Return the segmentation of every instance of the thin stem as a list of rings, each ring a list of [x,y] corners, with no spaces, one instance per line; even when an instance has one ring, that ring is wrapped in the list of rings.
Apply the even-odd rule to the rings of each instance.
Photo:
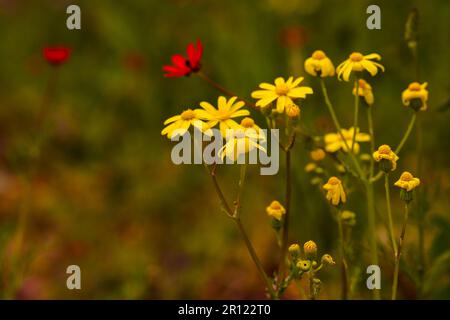
[[[320,78],[321,86],[325,102],[327,106],[333,121],[336,129],[341,138],[344,143],[346,150],[350,150],[348,143],[344,136],[343,137],[341,126],[335,112],[333,105],[332,105],[328,95],[324,80]],[[360,166],[358,161],[353,153],[354,152],[348,152],[354,164],[359,176],[361,180],[365,180],[364,174]]]
[[[413,128],[417,117],[416,113],[415,111],[411,118],[407,129],[404,134],[399,144],[395,150],[395,153],[398,155],[411,134],[412,128]],[[379,180],[383,175],[383,171],[379,171],[376,176],[374,176],[371,180],[370,178],[370,182],[375,182]]]
[[[358,128],[358,123],[359,103],[359,99],[360,101],[359,94],[359,82],[358,77],[355,77],[355,87],[356,89],[354,103],[355,107],[354,108],[354,119],[353,124],[354,130],[353,135],[351,149],[352,154],[353,152],[357,134]]]
[[[408,203],[406,201],[405,206],[405,212],[404,217],[401,234],[400,236],[398,249],[396,253],[394,276],[392,290],[392,300],[396,300],[397,294],[398,282],[399,268],[401,255],[401,251],[403,246],[406,229],[409,213]]]
[[[204,73],[201,70],[194,74],[196,74],[203,80],[227,96],[231,97],[235,96],[238,97],[238,95],[237,95],[225,88],[221,85],[215,81],[213,80]],[[243,101],[249,106],[253,108],[256,108],[255,104],[243,98],[239,97],[239,99]]]
[[[386,202],[388,218],[389,234],[391,241],[392,248],[394,253],[394,258],[397,251],[397,246],[395,238],[393,223],[392,213],[391,208],[390,193],[389,178],[389,174],[385,173],[385,190]]]
[[[422,193],[426,190],[418,189],[416,193],[417,195],[417,213],[418,245],[418,289],[419,299],[421,297],[425,271],[425,257],[424,234],[424,229],[425,225],[424,221],[423,202]],[[423,168],[423,137],[422,120],[419,116],[417,119],[416,133],[417,141],[417,174],[419,177],[422,176]]]
[[[234,222],[235,221],[247,247],[249,253],[258,270],[261,277],[265,283],[267,289],[271,298],[273,299],[277,299],[278,298],[274,290],[270,280],[267,275],[256,253],[252,244],[241,222],[240,218],[233,218]]]
[[[347,301],[348,297],[348,264],[346,259],[345,246],[345,237],[341,216],[341,210],[339,210],[338,215],[338,223],[339,231],[340,245],[342,264],[341,272],[342,292],[342,299]]]
[[[218,195],[221,202],[222,207],[229,217],[234,220],[243,238],[246,245],[248,251],[251,257],[255,264],[260,275],[265,284],[271,299],[278,299],[270,280],[267,275],[256,253],[242,224],[240,219],[239,214],[235,215],[225,198],[216,178],[214,170],[210,170],[210,175],[212,178],[215,189]],[[246,175],[246,168],[241,166],[240,190],[238,196],[239,198],[243,187]],[[234,203],[238,203],[238,199]]]
[[[280,258],[278,272],[279,281],[281,281],[283,277],[285,261],[286,253],[287,253],[288,237],[290,214],[291,191],[292,187],[291,176],[291,153],[290,149],[287,149],[286,154],[286,171],[285,182],[286,186],[285,203],[285,209],[284,222],[282,231],[281,246]]]
[[[245,182],[246,178],[246,172],[247,164],[245,163],[240,166],[240,176],[238,193],[235,202],[235,206],[233,215],[235,218],[239,218],[241,205],[241,198],[244,187]]]
[[[412,131],[412,129],[414,126],[416,120],[417,114],[418,113],[414,112],[411,118],[410,122],[406,131],[401,141],[395,151],[396,155],[397,154],[400,152],[407,140]]]
[[[371,153],[375,151],[375,139],[373,123],[372,109],[372,105],[367,108],[367,117],[369,130],[370,138]],[[369,178],[370,180],[373,176],[374,172],[374,160],[372,156],[370,158],[370,164]]]
[[[370,256],[370,263],[373,265],[378,265],[378,254],[376,238],[376,225],[375,212],[374,193],[373,184],[367,181],[365,183],[367,197],[368,219],[369,234]],[[379,300],[380,298],[380,293],[378,289],[372,290],[374,299]]]

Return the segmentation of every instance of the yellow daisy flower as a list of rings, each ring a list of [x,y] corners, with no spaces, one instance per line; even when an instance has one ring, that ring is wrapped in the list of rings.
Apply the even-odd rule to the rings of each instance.
[[[384,144],[379,147],[378,150],[373,153],[373,157],[376,162],[379,162],[385,160],[388,162],[388,166],[380,166],[382,170],[386,172],[390,171],[394,171],[396,168],[396,163],[399,158],[391,149],[389,145]]]
[[[415,177],[409,172],[405,171],[401,175],[398,181],[396,181],[394,185],[409,192],[410,191],[411,191],[420,185],[420,179]]]
[[[277,113],[283,113],[286,107],[294,104],[293,99],[301,98],[305,98],[307,94],[312,94],[313,92],[312,88],[308,87],[304,87],[298,86],[303,80],[305,78],[301,77],[295,79],[291,76],[286,82],[283,77],[279,77],[275,79],[275,85],[267,83],[262,83],[258,86],[264,90],[257,90],[252,92],[251,96],[258,100],[255,105],[264,108],[270,104],[277,99],[276,107]]]
[[[227,129],[232,129],[236,130],[241,128],[239,124],[231,119],[238,117],[246,116],[250,114],[248,110],[239,110],[246,104],[242,101],[236,102],[237,97],[233,97],[228,100],[223,96],[219,96],[218,99],[218,109],[214,108],[210,103],[204,101],[199,104],[205,111],[204,116],[205,120],[208,120],[208,126],[211,128],[219,124],[221,134],[225,139]]]
[[[353,52],[348,59],[343,62],[337,67],[336,72],[337,70],[338,79],[341,80],[341,76],[344,81],[349,81],[349,76],[352,71],[356,72],[360,72],[366,70],[374,77],[377,73],[379,67],[383,71],[385,70],[383,66],[376,62],[370,60],[372,59],[381,60],[381,55],[374,53],[368,55],[364,55],[358,52]]]
[[[180,114],[171,117],[164,122],[164,125],[167,125],[161,132],[162,135],[166,135],[170,139],[174,136],[178,135],[182,135],[187,132],[191,125],[192,125],[200,130],[205,133],[207,133],[208,126],[202,121],[199,119],[206,119],[206,115],[204,110],[198,109],[193,110],[191,109],[187,109]]]
[[[234,130],[232,136],[227,137],[227,141],[225,145],[220,149],[218,155],[223,159],[226,157],[231,160],[236,161],[240,155],[248,153],[256,148],[265,152],[266,152],[265,148],[258,144],[259,135],[253,130],[244,130],[239,128]]]
[[[407,89],[402,92],[402,101],[405,106],[411,106],[415,111],[419,110],[419,108],[423,111],[427,109],[428,93],[427,86],[427,82],[421,84],[417,82],[414,82],[409,85]],[[414,101],[419,101],[417,102]]]
[[[353,140],[354,131],[354,127],[348,129],[341,129],[342,136],[344,137],[345,141],[344,141],[339,133],[330,133],[325,135],[324,140],[326,145],[324,149],[328,152],[333,153],[341,149],[345,152],[348,152],[347,147],[351,149],[352,144]],[[357,130],[353,152],[355,153],[359,153],[360,147],[358,142],[366,142],[370,141],[370,135],[365,133],[360,133],[358,128]]]
[[[374,101],[374,97],[372,89],[372,86],[363,79],[359,79],[358,84],[358,94],[359,96],[364,98],[365,102],[370,106],[373,105]],[[353,95],[356,95],[356,83],[355,86],[352,91]]]
[[[326,77],[330,76],[334,76],[335,72],[335,68],[332,62],[326,55],[322,50],[316,50],[310,58],[306,59],[304,66],[306,72],[314,76]]]
[[[244,130],[248,130],[249,132],[253,130],[255,132],[259,139],[264,140],[266,138],[264,133],[258,125],[256,125],[253,119],[249,117],[246,117],[241,120],[240,125]]]
[[[271,202],[271,203],[267,208],[266,206],[266,211],[269,216],[279,221],[281,221],[283,217],[286,212],[284,207],[277,201],[275,200]]]
[[[339,178],[332,176],[328,181],[323,187],[327,192],[326,197],[329,202],[334,206],[338,206],[339,204],[347,202],[346,201],[346,194],[343,187],[342,183]]]

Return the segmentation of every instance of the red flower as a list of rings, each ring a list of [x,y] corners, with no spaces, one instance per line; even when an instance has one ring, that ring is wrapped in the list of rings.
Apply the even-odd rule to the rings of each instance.
[[[60,46],[62,47],[45,47],[43,50],[43,55],[46,60],[51,64],[54,65],[58,65],[62,64],[68,60],[70,58],[71,50],[70,48]]]
[[[167,72],[164,76],[167,77],[179,77],[186,76],[190,75],[190,73],[199,71],[201,66],[200,61],[202,56],[203,50],[202,44],[198,39],[196,48],[193,43],[189,43],[187,47],[187,58],[179,54],[172,55],[172,65],[167,65],[163,66],[163,70]]]

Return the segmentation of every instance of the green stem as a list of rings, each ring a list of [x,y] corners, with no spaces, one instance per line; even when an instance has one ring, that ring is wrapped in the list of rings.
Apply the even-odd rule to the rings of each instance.
[[[398,155],[406,142],[408,139],[410,135],[415,122],[417,116],[415,111],[414,114],[412,116],[407,129],[404,134],[399,144],[395,150],[394,152]],[[383,171],[379,171],[376,176],[374,176],[371,180],[370,178],[370,182],[375,182],[379,180],[383,175]]]
[[[370,256],[370,261],[371,265],[378,265],[378,254],[376,238],[376,227],[374,193],[373,184],[367,181],[365,183],[367,197],[368,217],[369,236]],[[379,300],[380,298],[380,293],[378,289],[372,290],[374,299]]]
[[[246,178],[246,172],[247,164],[245,163],[240,166],[240,174],[239,187],[237,197],[235,202],[235,206],[233,215],[235,218],[239,218],[241,205],[241,198],[245,182]]]
[[[392,213],[391,209],[390,192],[389,178],[389,174],[385,173],[385,190],[386,202],[388,218],[388,226],[391,243],[394,254],[394,258],[397,251],[397,246],[395,238],[393,223]]]
[[[425,271],[425,251],[424,240],[425,214],[423,206],[423,200],[422,193],[426,190],[418,189],[416,193],[417,197],[417,211],[418,247],[418,294],[420,299],[420,295],[421,297]],[[420,117],[417,120],[416,132],[417,136],[417,174],[420,178],[422,176],[423,168],[423,158],[422,156],[423,152],[422,121]]]
[[[335,112],[333,105],[332,105],[328,95],[324,80],[320,78],[321,86],[325,102],[327,106],[333,121],[336,129],[341,138],[344,143],[346,150],[350,150],[348,143],[344,136],[343,137],[341,126]],[[352,160],[356,169],[361,180],[365,181],[365,177],[363,172],[360,166],[358,161],[353,153],[354,152],[347,152],[349,153]]]
[[[403,246],[406,229],[409,213],[408,203],[406,201],[405,206],[405,212],[404,217],[401,234],[400,237],[398,249],[396,255],[395,266],[393,283],[392,290],[392,300],[396,300],[397,294],[398,282],[399,268],[401,256],[401,251]]]
[[[359,99],[360,101],[359,94],[359,82],[358,77],[355,77],[355,87],[356,89],[354,103],[355,107],[354,108],[354,119],[353,123],[354,131],[352,141],[351,149],[351,153],[353,153],[357,133],[358,129],[358,123],[359,103]]]
[[[373,123],[372,108],[374,106],[369,106],[367,109],[367,117],[369,130],[370,138],[371,153],[375,151],[375,139]],[[373,176],[374,172],[374,160],[372,156],[372,154],[370,157],[370,164],[369,178],[370,180]]]
[[[348,298],[348,264],[346,259],[345,246],[345,238],[344,231],[342,223],[341,214],[341,210],[339,210],[338,215],[338,225],[339,229],[340,245],[342,264],[341,272],[342,292],[342,300],[347,300]]]

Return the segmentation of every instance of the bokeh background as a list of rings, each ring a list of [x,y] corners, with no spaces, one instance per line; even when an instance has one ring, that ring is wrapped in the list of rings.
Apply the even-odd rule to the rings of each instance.
[[[413,59],[404,40],[404,26],[411,8],[416,7],[420,12],[419,80],[429,82],[429,110],[420,114],[423,129],[423,190],[426,195],[424,219],[418,220],[415,212],[408,226],[404,268],[400,278],[400,297],[450,299],[448,250],[450,241],[449,200],[450,121],[449,92],[449,24],[450,2],[445,0],[421,1],[255,0],[241,1],[171,0],[94,1],[0,0],[0,255],[0,297],[30,299],[89,299],[264,298],[262,284],[234,225],[219,209],[219,202],[201,165],[173,165],[170,159],[172,142],[160,135],[164,119],[204,100],[215,102],[219,93],[195,76],[173,79],[163,78],[162,65],[170,63],[170,55],[185,52],[186,44],[200,39],[204,43],[203,72],[246,99],[260,82],[270,82],[277,76],[305,76],[302,61],[316,49],[324,49],[336,65],[354,51],[381,53],[386,72],[370,80],[375,90],[375,128],[377,141],[397,145],[406,127],[412,112],[401,104],[400,93],[415,77]],[[304,171],[309,145],[300,139],[293,153],[294,175],[292,241],[316,240],[320,251],[338,255],[337,228],[322,194]],[[270,201],[284,197],[283,167],[278,176],[260,176],[258,167],[251,167],[243,202],[243,220],[267,271],[275,270],[278,259],[276,239],[264,210]],[[71,59],[59,68],[45,123],[47,136],[36,162],[31,147],[38,133],[35,127],[51,68],[42,57],[42,47],[57,44],[69,45],[73,50]],[[357,223],[353,235],[354,265],[359,274],[354,278],[355,298],[371,297],[365,286],[366,217],[363,193],[356,187],[350,195],[347,208],[357,213]],[[322,99],[316,79],[306,75],[306,83],[317,92],[302,104],[302,126],[317,135],[332,131],[333,127]],[[384,296],[389,295],[392,264],[384,221],[384,200],[382,184],[376,186]],[[344,127],[350,127],[352,116],[351,84],[329,79],[328,88]],[[418,295],[415,280],[417,261],[417,220],[426,225],[426,284],[422,294]],[[340,295],[338,267],[323,273],[324,286],[320,299],[338,299]],[[217,173],[230,199],[235,192],[239,173],[235,166],[222,166]],[[414,133],[402,152],[398,172],[416,169],[416,138]],[[66,6],[77,3],[82,9],[82,31],[66,30]],[[66,289],[66,266],[78,264],[82,271],[82,291]],[[382,13],[382,30],[366,29],[366,7],[378,3]],[[22,246],[17,247],[17,229],[24,209],[28,213]],[[396,190],[392,190],[397,233],[403,212]],[[299,298],[295,287],[288,290],[286,298]],[[260,125],[265,123],[254,113]]]

